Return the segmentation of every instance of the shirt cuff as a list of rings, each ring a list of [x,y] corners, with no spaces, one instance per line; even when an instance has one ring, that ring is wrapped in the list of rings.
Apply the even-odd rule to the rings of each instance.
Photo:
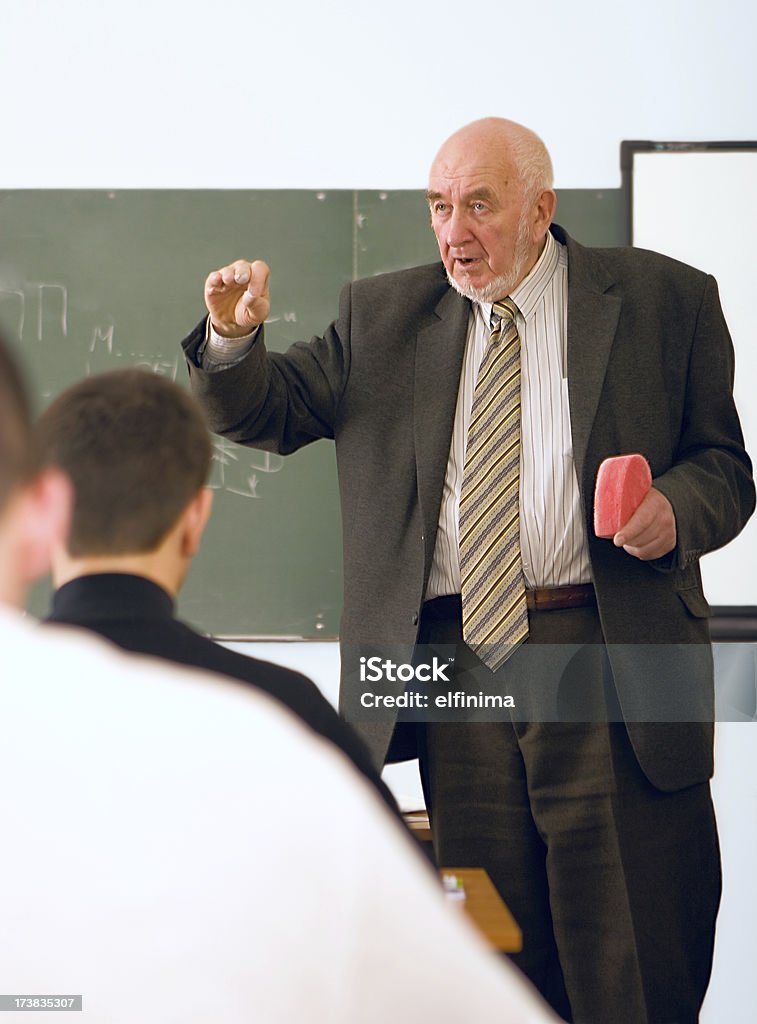
[[[200,364],[203,370],[212,371],[226,369],[239,363],[250,351],[259,331],[259,327],[249,334],[241,337],[229,338],[222,336],[216,332],[212,325],[210,317],[208,317],[205,343],[200,354]]]

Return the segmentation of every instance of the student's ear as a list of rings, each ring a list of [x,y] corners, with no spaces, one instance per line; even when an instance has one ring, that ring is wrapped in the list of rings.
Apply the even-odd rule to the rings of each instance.
[[[67,542],[73,504],[73,489],[69,478],[60,470],[51,467],[43,470],[21,489],[18,494],[14,528],[15,536],[16,570],[19,581],[24,586],[42,577],[50,570],[53,550]]]
[[[185,526],[183,534],[182,553],[189,558],[194,557],[199,549],[202,535],[211,513],[213,501],[213,490],[204,486],[190,502],[184,514]]]

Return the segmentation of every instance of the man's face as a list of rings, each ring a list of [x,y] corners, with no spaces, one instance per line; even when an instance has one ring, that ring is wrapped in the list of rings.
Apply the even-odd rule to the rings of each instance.
[[[507,156],[486,147],[465,144],[465,140],[453,138],[441,150],[432,167],[427,195],[430,207],[432,225],[450,283],[463,295],[474,300],[490,302],[505,297],[522,281],[536,262],[544,234],[534,241],[534,224],[538,217],[531,204],[526,203],[522,186],[514,166]]]

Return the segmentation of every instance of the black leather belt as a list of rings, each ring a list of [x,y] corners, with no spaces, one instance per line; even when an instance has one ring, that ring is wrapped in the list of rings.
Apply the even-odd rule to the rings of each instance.
[[[526,590],[527,609],[534,611],[541,611],[556,610],[596,605],[596,594],[592,583],[528,590]]]

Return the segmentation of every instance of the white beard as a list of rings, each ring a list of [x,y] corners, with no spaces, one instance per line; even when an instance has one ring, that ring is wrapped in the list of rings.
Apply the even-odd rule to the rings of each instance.
[[[453,277],[448,270],[447,275],[450,285],[462,296],[473,301],[481,303],[491,303],[507,296],[521,281],[526,276],[524,272],[530,253],[529,229],[525,211],[519,222],[511,267],[508,272],[497,276],[485,286],[477,287],[469,283],[462,283]]]

